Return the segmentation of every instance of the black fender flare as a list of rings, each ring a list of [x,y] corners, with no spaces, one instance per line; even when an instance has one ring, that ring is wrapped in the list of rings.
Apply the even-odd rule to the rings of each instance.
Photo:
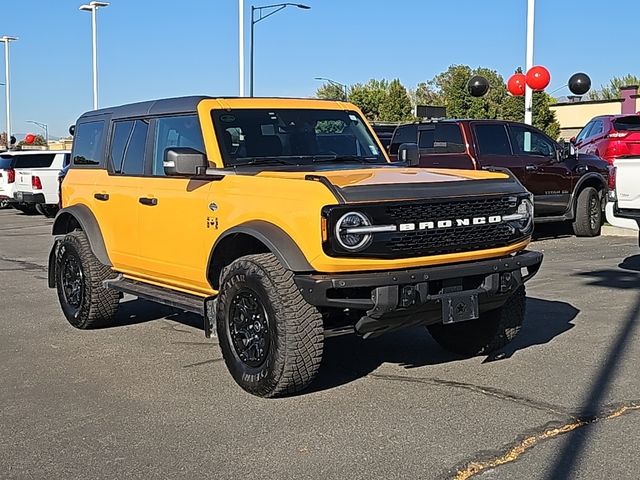
[[[286,269],[298,273],[315,271],[296,243],[286,232],[276,225],[262,220],[253,220],[233,227],[223,233],[216,241],[211,250],[208,261],[208,268],[211,266],[215,258],[217,249],[224,240],[235,234],[242,234],[250,236],[254,238],[266,246],[276,257]]]
[[[91,210],[86,205],[79,204],[64,208],[58,212],[55,219],[52,232],[54,236],[63,235],[69,232],[69,223],[71,219],[74,219],[87,236],[92,252],[101,263],[108,266],[112,266],[98,222]]]
[[[608,186],[607,180],[601,173],[595,172],[589,172],[580,177],[576,183],[573,189],[571,196],[570,203],[570,207],[569,211],[574,213],[578,194],[586,182],[592,179],[596,179],[600,183],[601,183],[606,195],[606,190]]]

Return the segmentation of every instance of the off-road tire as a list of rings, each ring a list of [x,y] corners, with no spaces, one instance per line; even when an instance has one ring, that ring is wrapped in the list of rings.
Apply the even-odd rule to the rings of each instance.
[[[87,329],[108,326],[112,321],[116,313],[119,302],[119,293],[104,287],[103,281],[116,276],[110,267],[101,263],[92,252],[85,232],[76,229],[63,238],[57,249],[55,260],[55,279],[58,296],[64,314],[70,324],[79,329]],[[79,265],[81,276],[80,280],[82,291],[78,305],[72,305],[67,299],[63,279],[65,272],[65,262],[75,262]]]
[[[505,346],[514,339],[521,329],[524,319],[526,298],[524,286],[520,286],[506,302],[503,306],[497,309],[481,313],[479,319],[446,325],[441,323],[427,326],[429,332],[439,345],[454,353],[465,356],[486,355]]]
[[[274,397],[300,392],[313,381],[320,367],[324,341],[322,317],[316,308],[306,302],[293,281],[293,273],[285,268],[272,253],[243,256],[231,263],[221,274],[216,319],[216,326],[220,345],[227,368],[238,385],[251,394],[262,397]],[[249,294],[256,297],[266,313],[268,338],[265,358],[260,365],[251,366],[241,359],[232,335],[232,307],[240,296]]]
[[[592,187],[585,187],[579,194],[576,202],[575,217],[573,224],[572,223],[574,234],[579,237],[595,237],[600,235],[603,217],[602,208],[602,203],[598,191]]]
[[[0,209],[4,209],[12,207],[11,206],[11,202],[7,199],[0,199]]]
[[[34,205],[26,204],[24,204],[12,203],[12,207],[18,210],[27,215],[35,215],[38,213]]]

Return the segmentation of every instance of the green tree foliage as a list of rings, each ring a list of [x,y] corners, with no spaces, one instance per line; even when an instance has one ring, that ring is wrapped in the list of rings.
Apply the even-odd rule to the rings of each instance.
[[[636,86],[640,85],[640,78],[634,75],[628,74],[621,77],[613,77],[607,85],[602,85],[600,90],[592,90],[589,94],[589,98],[592,100],[611,100],[620,98],[620,88],[622,87],[634,85]]]
[[[361,109],[367,119],[376,121],[383,120],[381,117],[381,107],[385,100],[387,95],[387,91],[389,84],[386,80],[380,80],[372,79],[365,84],[355,84],[350,89],[349,100]]]
[[[385,97],[379,108],[380,114],[380,120],[394,122],[405,121],[413,118],[412,113],[411,102],[406,88],[401,83],[399,79],[393,79],[388,85]]]
[[[436,91],[432,82],[422,82],[417,85],[415,90],[410,91],[409,93],[413,106],[421,105],[438,106],[444,106],[445,101],[442,95]]]
[[[316,90],[316,98],[327,100],[333,100],[346,101],[345,90],[341,86],[334,84],[329,83],[325,83]]]
[[[47,146],[47,142],[43,136],[38,134],[39,135],[35,135],[34,143],[28,144],[24,141],[24,139],[18,142],[16,146],[21,147],[26,145],[33,146]]]
[[[532,109],[533,115],[533,126],[541,130],[554,139],[558,138],[560,131],[560,126],[556,119],[555,112],[550,109],[550,105],[554,103],[555,99],[545,92],[534,92]],[[524,96],[507,96],[503,102],[501,119],[520,122],[524,122],[524,109],[525,103]]]

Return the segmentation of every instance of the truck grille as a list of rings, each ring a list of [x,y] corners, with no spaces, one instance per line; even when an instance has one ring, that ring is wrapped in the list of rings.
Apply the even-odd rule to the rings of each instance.
[[[363,251],[347,253],[351,256],[375,258],[406,258],[462,252],[502,247],[515,243],[526,236],[505,221],[490,223],[487,218],[494,216],[502,217],[516,212],[520,195],[505,195],[469,197],[464,198],[397,202],[374,205],[362,205],[355,209],[365,214],[371,221],[373,225],[396,225],[398,229],[392,232],[378,232],[373,235],[371,243]],[[341,256],[345,255],[330,234],[329,239],[324,248],[328,254]],[[331,208],[329,225],[334,225],[341,213],[354,210],[354,206]],[[450,220],[454,226],[438,228],[438,220]],[[421,222],[433,222],[435,228],[420,229]],[[470,225],[457,226],[457,219],[466,219],[471,221]],[[400,231],[402,224],[411,224],[416,227],[412,230]],[[473,224],[473,218],[483,217],[487,221],[483,224]]]

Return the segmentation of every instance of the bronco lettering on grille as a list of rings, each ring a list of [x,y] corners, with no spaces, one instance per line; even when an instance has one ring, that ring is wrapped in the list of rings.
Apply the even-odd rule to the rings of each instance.
[[[498,215],[492,215],[494,216],[483,217],[485,216],[478,217],[440,220],[436,221],[427,221],[416,223],[403,223],[398,226],[398,230],[402,232],[406,231],[423,230],[443,229],[448,228],[476,225],[496,224],[502,222],[502,216]]]

